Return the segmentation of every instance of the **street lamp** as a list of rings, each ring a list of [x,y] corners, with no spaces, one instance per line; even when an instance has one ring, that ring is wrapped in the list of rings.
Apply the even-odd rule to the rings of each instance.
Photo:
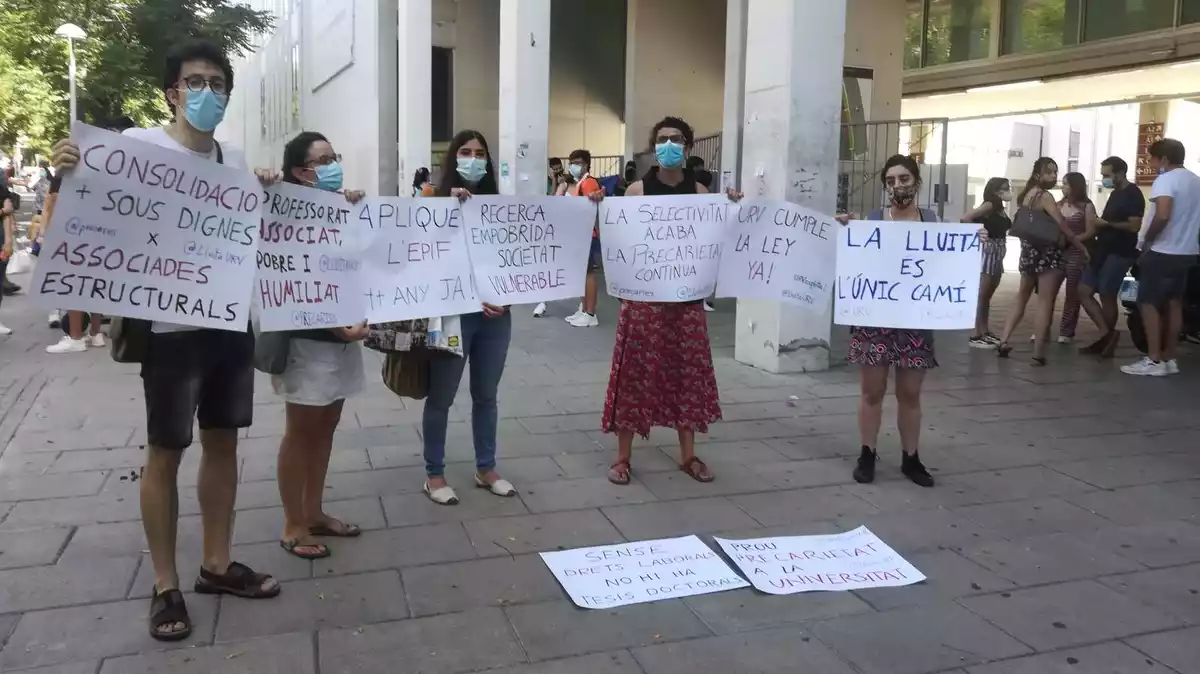
[[[81,40],[87,37],[85,31],[75,24],[67,23],[60,26],[55,32],[56,36],[64,38],[68,41],[69,55],[69,83],[70,105],[70,120],[72,124],[77,118],[76,87],[76,63],[73,45],[74,40]]]

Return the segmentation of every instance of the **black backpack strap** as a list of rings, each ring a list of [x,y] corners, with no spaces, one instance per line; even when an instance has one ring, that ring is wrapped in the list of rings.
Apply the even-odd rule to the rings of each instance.
[[[220,143],[214,139],[214,143],[216,148],[216,160],[218,164],[223,164],[223,152]]]

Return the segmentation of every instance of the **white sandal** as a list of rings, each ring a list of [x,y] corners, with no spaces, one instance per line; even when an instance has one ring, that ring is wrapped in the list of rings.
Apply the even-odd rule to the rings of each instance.
[[[489,490],[492,494],[503,497],[512,497],[517,495],[517,491],[514,486],[508,481],[504,479],[498,479],[490,484],[486,483],[478,474],[475,474],[475,481],[477,488],[485,489]]]
[[[433,489],[431,489],[427,480],[423,486],[422,491],[430,500],[440,505],[445,505],[449,506],[456,505],[460,502],[455,491],[449,485]]]

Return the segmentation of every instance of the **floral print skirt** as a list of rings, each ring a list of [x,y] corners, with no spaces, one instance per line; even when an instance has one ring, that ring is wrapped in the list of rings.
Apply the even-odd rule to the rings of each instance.
[[[718,392],[707,328],[706,316],[702,304],[656,303],[625,301],[621,306],[602,422],[603,432],[634,432],[646,438],[652,427],[688,428],[706,433],[709,424],[721,418]]]
[[[1019,264],[1019,273],[1023,275],[1038,275],[1051,271],[1065,271],[1067,267],[1067,258],[1064,250],[1056,245],[1044,248],[1034,247],[1022,242]]]
[[[892,366],[908,369],[928,369],[938,367],[934,354],[933,332],[925,330],[912,330],[866,327],[852,327],[851,332],[851,340],[848,356],[848,361],[855,364],[872,366]]]

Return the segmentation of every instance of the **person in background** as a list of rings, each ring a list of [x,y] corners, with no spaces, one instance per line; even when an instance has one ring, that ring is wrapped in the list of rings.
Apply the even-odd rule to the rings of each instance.
[[[360,527],[326,514],[323,508],[325,482],[332,451],[333,437],[340,420],[345,399],[361,392],[365,386],[362,351],[359,342],[368,334],[366,321],[352,327],[295,331],[289,338],[287,366],[282,374],[272,376],[272,388],[285,402],[286,424],[277,459],[277,479],[285,520],[280,546],[289,553],[302,559],[318,559],[331,555],[328,545],[315,541],[313,537],[357,537],[362,533]],[[325,136],[306,130],[285,145],[282,166],[282,181],[333,192],[342,191],[343,171],[339,157]],[[362,191],[345,191],[345,198],[353,205],[363,197]]]
[[[426,167],[420,167],[414,174],[414,178],[412,182],[412,189],[411,196],[415,197],[420,195],[424,186],[430,181],[430,170]]]
[[[67,320],[62,323],[63,335],[58,342],[47,347],[46,352],[52,354],[80,353],[86,351],[89,347],[104,348],[106,344],[102,328],[104,318],[102,314],[77,311],[69,311],[65,313]],[[61,177],[57,175],[52,179],[48,192],[43,221],[42,234],[49,228],[54,206],[57,202],[57,195],[61,185]],[[118,117],[103,124],[110,132],[121,133],[135,126],[128,117]],[[63,312],[55,311],[50,314],[48,321],[51,328],[59,326]],[[86,338],[84,333],[85,321],[90,329]]]
[[[429,362],[429,390],[423,411],[422,432],[427,478],[421,490],[434,502],[441,505],[456,505],[459,501],[456,493],[444,477],[445,450],[449,410],[454,402],[465,368],[470,367],[471,420],[476,462],[474,485],[500,497],[514,497],[518,491],[496,471],[496,441],[498,421],[497,397],[511,339],[512,319],[508,308],[482,303],[482,311],[460,316],[463,357],[436,358]],[[429,196],[452,197],[465,201],[474,194],[489,195],[499,194],[496,176],[486,138],[477,131],[465,130],[458,133],[451,141],[436,184],[430,186],[424,193]]]
[[[548,172],[547,195],[557,195],[559,189],[566,181],[563,164],[561,159],[557,157],[551,157],[548,162]]]
[[[230,559],[239,464],[237,450],[239,429],[251,427],[254,407],[254,339],[249,330],[243,332],[197,329],[154,321],[142,365],[148,438],[145,464],[141,474],[141,514],[155,580],[150,600],[149,633],[155,640],[176,641],[191,635],[192,625],[180,587],[175,558],[179,511],[178,472],[184,451],[193,443],[193,423],[199,422],[202,450],[197,487],[203,533],[203,558],[193,588],[197,593],[224,594],[253,599],[276,597],[281,589],[276,579]],[[124,135],[202,160],[219,162],[233,169],[248,170],[242,153],[218,144],[212,136],[222,120],[234,81],[233,68],[223,50],[208,41],[190,40],[174,46],[166,57],[162,90],[175,117],[167,127],[127,130]],[[66,138],[55,145],[53,164],[60,172],[74,168],[80,161],[79,147]],[[273,176],[258,175],[264,186],[273,182]]]
[[[6,270],[8,261],[14,253],[15,234],[14,199],[6,183],[0,186],[0,286],[6,281]],[[0,322],[0,336],[12,335],[12,330]],[[0,293],[0,305],[2,305],[3,293]]]
[[[1186,149],[1179,140],[1165,138],[1151,144],[1149,151],[1149,166],[1159,173],[1151,188],[1150,205],[1146,216],[1147,226],[1142,230],[1139,246],[1142,255],[1138,258],[1139,278],[1137,299],[1144,325],[1148,353],[1141,361],[1120,368],[1126,374],[1142,376],[1164,376],[1177,374],[1180,370],[1175,356],[1178,338],[1183,326],[1183,299],[1186,293],[1189,271],[1196,263],[1200,250],[1200,177],[1183,167]]]
[[[596,309],[598,298],[598,274],[602,266],[602,254],[597,221],[593,228],[585,285],[585,294],[577,312],[565,319],[567,323],[575,327],[595,327],[599,325],[596,315]],[[587,150],[577,149],[569,155],[568,171],[574,183],[567,191],[567,196],[581,196],[591,198],[598,194],[603,195],[603,190],[600,184],[591,174],[591,154]]]
[[[637,181],[637,163],[631,160],[625,163],[622,175],[614,191],[614,196],[625,196],[627,190],[630,185]]]
[[[902,451],[901,472],[914,483],[923,487],[934,487],[934,479],[920,459],[919,450],[922,414],[921,391],[927,370],[937,367],[934,351],[934,336],[931,330],[913,330],[852,326],[848,362],[860,365],[860,399],[858,413],[861,449],[852,477],[858,483],[872,483],[876,476],[877,443],[890,371],[895,369],[895,395],[897,402],[897,419]],[[897,154],[885,162],[879,178],[888,195],[887,207],[868,214],[867,221],[938,222],[935,212],[917,207],[916,198],[922,183],[918,163],[910,156]],[[851,218],[847,214],[836,217],[845,226]]]
[[[1012,223],[1003,204],[1012,200],[1011,186],[1007,178],[993,177],[984,185],[983,202],[976,208],[961,218],[960,222],[981,224],[986,231],[987,237],[982,243],[982,265],[974,334],[969,340],[968,345],[973,348],[995,348],[1001,340],[990,331],[990,303],[1001,281],[1004,271],[1004,263],[1007,252],[1007,235]]]
[[[1063,176],[1062,190],[1063,198],[1057,203],[1069,229],[1080,241],[1087,242],[1093,238],[1095,231],[1096,210],[1088,195],[1086,179],[1081,173],[1069,172]],[[1088,255],[1085,249],[1073,247],[1067,250],[1066,260],[1067,266],[1065,275],[1066,287],[1058,343],[1067,344],[1073,342],[1080,312],[1078,285],[1084,270],[1088,265]]]
[[[632,445],[635,434],[647,438],[653,426],[676,428],[680,447],[680,470],[699,482],[711,482],[715,477],[706,464],[695,455],[695,432],[707,433],[708,425],[722,418],[705,314],[701,302],[665,303],[622,300],[620,309],[610,376],[601,424],[603,432],[618,434],[618,454],[607,475],[610,482],[620,485],[630,484]],[[695,139],[691,126],[678,117],[665,117],[654,126],[650,138],[658,165],[627,189],[626,197],[707,194],[706,188],[697,181],[695,173],[685,167],[685,158]],[[742,196],[732,191],[728,196],[736,201]]]
[[[41,160],[36,176],[36,180],[33,185],[34,199],[34,215],[42,215],[45,203],[52,177],[53,178],[48,160]]]
[[[695,155],[688,156],[686,164],[687,169],[693,171],[699,184],[703,185],[710,194],[713,189],[713,174],[705,169],[705,162],[703,158]],[[715,311],[715,306],[711,297],[704,299],[703,304],[705,312],[711,312]]]
[[[1007,319],[997,352],[999,357],[1008,358],[1012,350],[1008,343],[1013,333],[1023,318],[1027,303],[1036,289],[1038,294],[1034,336],[1034,354],[1031,361],[1034,366],[1046,366],[1045,350],[1058,292],[1063,281],[1067,264],[1064,249],[1069,246],[1086,253],[1083,243],[1068,227],[1058,205],[1048,191],[1058,185],[1058,166],[1052,158],[1042,157],[1035,161],[1030,177],[1016,201],[1025,208],[1044,212],[1055,221],[1060,231],[1059,242],[1045,246],[1034,246],[1022,241],[1019,269],[1021,280],[1016,301]]]
[[[1112,190],[1100,218],[1095,221],[1097,231],[1091,262],[1085,270],[1078,289],[1079,303],[1096,326],[1105,331],[1097,341],[1080,349],[1081,353],[1110,359],[1118,346],[1120,334],[1116,329],[1119,313],[1119,296],[1124,279],[1137,257],[1138,232],[1141,228],[1146,202],[1141,189],[1127,180],[1128,165],[1121,157],[1112,156],[1100,163],[1104,187]]]

